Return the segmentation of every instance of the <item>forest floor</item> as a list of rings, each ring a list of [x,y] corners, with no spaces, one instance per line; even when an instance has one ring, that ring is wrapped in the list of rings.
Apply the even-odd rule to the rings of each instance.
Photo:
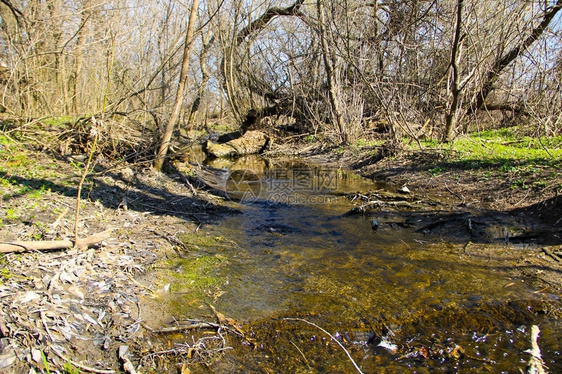
[[[76,370],[101,373],[130,371],[132,360],[135,367],[162,367],[164,358],[171,354],[188,356],[203,361],[208,358],[210,346],[217,352],[226,349],[223,338],[171,349],[157,336],[167,315],[155,308],[159,297],[166,292],[166,282],[149,275],[161,259],[181,255],[190,250],[177,236],[205,230],[205,225],[237,212],[236,204],[194,186],[193,179],[171,166],[163,173],[157,173],[147,165],[129,165],[100,158],[96,161],[95,172],[84,185],[79,215],[75,217],[77,188],[82,170],[78,161],[70,156],[63,157],[37,143],[15,140],[7,135],[1,137],[0,148],[0,242],[73,239],[75,219],[81,238],[112,228],[111,237],[86,250],[73,249],[49,252],[4,253],[0,259],[0,371],[10,373],[36,371],[61,372]],[[537,163],[508,167],[491,164],[481,165],[451,160],[438,151],[411,151],[381,158],[378,147],[330,148],[322,145],[280,144],[275,146],[275,153],[293,154],[313,162],[328,163],[352,169],[366,177],[385,181],[399,189],[404,186],[421,198],[442,197],[452,210],[473,209],[479,211],[478,220],[497,219],[497,213],[515,215],[524,221],[533,231],[518,239],[534,248],[524,256],[518,248],[507,250],[505,245],[493,253],[496,263],[504,261],[521,275],[532,278],[541,288],[558,295],[562,292],[561,262],[562,236],[562,175],[559,167]],[[224,331],[241,334],[235,324],[209,305],[206,320],[197,322],[211,329],[222,326]]]

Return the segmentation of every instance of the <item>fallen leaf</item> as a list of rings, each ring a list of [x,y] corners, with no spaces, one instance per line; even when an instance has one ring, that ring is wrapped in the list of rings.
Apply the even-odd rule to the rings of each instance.
[[[451,350],[450,356],[457,360],[461,358],[465,353],[464,349],[461,346],[457,345],[456,345],[452,351]]]
[[[1,355],[0,356],[0,369],[2,369],[10,367],[16,361],[17,357],[14,351],[12,350],[7,350],[7,352]]]
[[[28,291],[22,302],[25,303],[26,303],[33,300],[40,298],[40,295],[32,291]]]
[[[68,288],[68,292],[76,296],[82,300],[84,300],[84,293],[77,287],[73,285],[69,287]]]
[[[41,351],[37,349],[33,348],[31,351],[31,357],[34,362],[38,363],[42,361],[43,359]]]
[[[83,317],[85,320],[93,325],[97,325],[98,323],[97,321],[88,314],[84,312]]]

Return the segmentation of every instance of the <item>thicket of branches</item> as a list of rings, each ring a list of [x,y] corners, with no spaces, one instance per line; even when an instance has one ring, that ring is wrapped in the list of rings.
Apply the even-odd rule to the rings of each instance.
[[[353,0],[224,1],[210,0],[198,6],[196,27],[191,41],[185,38],[191,5],[171,0],[140,1],[122,0],[0,0],[0,83],[2,111],[24,118],[97,116],[126,119],[126,125],[115,127],[117,132],[135,131],[146,138],[160,139],[178,94],[184,108],[174,125],[187,130],[217,123],[245,123],[248,117],[278,116],[294,130],[318,134],[335,143],[348,143],[374,129],[385,129],[395,137],[429,137],[451,141],[458,133],[517,121],[535,135],[560,134],[562,61],[560,13],[562,0],[504,0],[482,2],[475,0],[377,0],[369,2]],[[177,90],[184,51],[188,51],[187,90]]]

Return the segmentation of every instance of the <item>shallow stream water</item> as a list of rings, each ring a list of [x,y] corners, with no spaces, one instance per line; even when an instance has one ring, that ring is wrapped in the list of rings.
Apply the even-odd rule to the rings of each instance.
[[[333,339],[341,343],[364,373],[409,372],[520,372],[529,356],[522,351],[529,348],[531,324],[539,324],[542,330],[540,343],[547,364],[553,373],[561,369],[560,323],[536,312],[545,297],[520,279],[513,278],[505,270],[488,268],[485,259],[479,262],[459,261],[461,247],[414,230],[415,221],[405,225],[398,212],[394,215],[346,215],[353,206],[345,193],[393,189],[389,186],[360,178],[345,171],[294,161],[268,161],[258,158],[247,158],[234,163],[209,165],[223,170],[213,183],[225,192],[225,197],[239,203],[242,212],[203,229],[205,235],[230,245],[207,246],[193,256],[213,256],[221,259],[220,265],[210,271],[213,278],[213,304],[221,313],[244,324],[244,328],[255,340],[255,346],[233,343],[235,349],[213,365],[213,371],[224,373],[347,373],[358,372],[345,352]],[[188,316],[195,311],[183,306],[182,311]]]

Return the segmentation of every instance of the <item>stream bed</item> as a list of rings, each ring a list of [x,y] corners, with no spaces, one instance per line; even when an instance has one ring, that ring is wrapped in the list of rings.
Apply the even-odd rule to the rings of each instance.
[[[446,231],[450,212],[442,213],[440,201],[402,210],[385,207],[362,214],[349,214],[356,205],[349,194],[370,192],[389,193],[399,199],[396,188],[364,179],[343,170],[308,164],[295,160],[276,161],[252,157],[226,163],[223,159],[209,165],[216,173],[211,185],[221,191],[224,197],[238,203],[241,211],[182,239],[190,249],[189,255],[169,262],[170,271],[182,274],[193,262],[200,265],[195,275],[173,278],[168,306],[176,319],[201,315],[202,304],[209,303],[224,315],[240,323],[249,340],[229,339],[233,349],[211,365],[214,373],[332,373],[473,372],[515,373],[524,370],[530,356],[523,351],[530,348],[530,331],[533,323],[541,327],[540,344],[545,362],[552,372],[562,372],[560,322],[548,314],[550,302],[558,302],[558,295],[541,292],[509,272],[509,267],[490,266],[486,257],[465,260],[462,243],[454,239],[458,225],[446,236],[429,235],[423,228],[426,215],[440,216],[442,231]],[[487,232],[491,245],[501,245],[504,232],[517,229],[511,224],[503,228],[500,223]]]

